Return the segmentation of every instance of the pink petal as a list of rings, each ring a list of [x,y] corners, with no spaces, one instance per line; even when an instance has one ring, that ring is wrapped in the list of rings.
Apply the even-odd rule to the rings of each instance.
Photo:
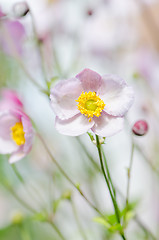
[[[125,114],[131,106],[133,102],[134,98],[134,96],[133,89],[126,84],[125,81],[124,81],[116,76],[111,75],[107,75],[102,77],[103,81],[103,83],[101,87],[97,92],[98,94],[104,102],[105,103],[105,107],[104,110],[109,114],[115,116],[119,116],[121,117],[125,115]]]
[[[9,161],[10,164],[14,163],[20,160],[26,156],[26,153],[23,152],[22,147],[18,147],[20,148],[10,156]]]
[[[57,117],[56,116],[55,124],[55,128],[62,134],[70,136],[77,136],[85,133],[94,125],[94,121],[89,122],[89,119],[85,116],[79,113],[75,116],[67,120],[62,120]]]
[[[22,121],[23,129],[24,133],[25,131],[25,143],[23,147],[23,152],[27,154],[28,153],[30,152],[32,147],[34,134],[32,124],[28,116],[23,113],[21,120]]]
[[[54,112],[60,119],[65,120],[63,119],[68,119],[76,115],[79,111],[77,107],[77,102],[75,101],[81,94],[83,90],[82,87],[81,83],[78,79],[74,78],[72,78],[72,79],[60,81],[51,91],[51,96],[50,94],[51,101],[51,105]]]
[[[91,129],[94,133],[98,135],[103,137],[107,137],[111,136],[115,134],[121,130],[122,130],[124,121],[124,118],[120,117],[117,117],[111,116],[103,112],[102,112],[101,116],[97,118],[98,117],[95,117],[93,118],[95,122],[94,126]]]
[[[80,80],[82,84],[83,88],[85,92],[92,91],[93,91],[97,92],[99,88],[100,88],[102,84],[102,80],[100,75],[97,73],[89,69],[85,69],[77,75],[76,78]]]
[[[5,140],[11,140],[11,132],[10,128],[15,125],[15,124],[18,120],[17,118],[8,111],[4,111],[6,112],[1,112],[0,115],[0,138],[3,138]]]
[[[18,151],[16,150],[20,147],[13,142],[15,141],[9,140],[5,140],[1,138],[0,139],[0,154],[10,154],[16,151]]]
[[[2,99],[0,102],[0,111],[3,111],[8,109],[12,109],[16,108],[17,109],[21,109],[23,108],[23,104],[22,103],[19,99],[16,93],[17,92],[12,91],[14,90],[6,89],[4,89],[1,91]]]
[[[22,24],[18,21],[4,20],[2,24],[2,29],[0,37],[0,42],[3,48],[3,49],[7,54],[11,55],[22,54],[24,35],[25,37],[25,30]]]

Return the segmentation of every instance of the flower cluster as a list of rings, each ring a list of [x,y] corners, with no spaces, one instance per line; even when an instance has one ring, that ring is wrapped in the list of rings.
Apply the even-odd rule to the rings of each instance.
[[[4,89],[1,94],[2,98],[0,102],[0,153],[3,154],[11,154],[9,161],[11,163],[13,163],[21,159],[27,155],[30,151],[32,147],[33,137],[34,134],[31,122],[28,116],[24,113],[23,106],[22,102],[19,99],[14,91]]]

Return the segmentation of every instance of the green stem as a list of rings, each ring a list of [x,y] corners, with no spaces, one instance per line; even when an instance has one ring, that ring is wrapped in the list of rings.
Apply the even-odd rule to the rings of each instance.
[[[5,183],[5,186],[7,189],[12,195],[21,205],[34,214],[36,213],[36,209],[35,211],[31,206],[18,196],[10,186],[7,186]]]
[[[28,231],[26,231],[24,224],[20,224],[19,226],[22,240],[31,240],[31,236],[29,235]]]
[[[153,240],[156,240],[156,238],[153,234],[141,221],[137,215],[136,214],[134,221],[135,219],[136,224],[137,222],[138,224],[142,230],[148,234]],[[116,191],[125,202],[125,198],[122,192],[118,189],[117,188],[116,186],[115,189],[116,187]],[[83,148],[83,149],[85,153],[88,157],[90,160],[89,156],[93,159],[94,163],[95,161],[91,155],[89,153],[86,148]],[[141,150],[135,143],[135,148],[137,148],[141,154],[145,154],[142,152],[141,151]],[[146,160],[146,162],[149,164],[151,164],[149,160],[147,158]],[[82,143],[81,146],[81,147],[85,145],[82,142],[80,143]],[[144,155],[142,156],[145,158],[147,157]],[[95,168],[97,167],[93,164],[93,165]],[[90,155],[87,155],[87,151],[88,153]],[[98,170],[101,172],[101,169]],[[153,170],[154,170],[153,166],[152,169]],[[79,139],[80,138],[76,139],[79,140]],[[97,165],[99,168],[98,164]],[[159,177],[159,172],[158,175]]]
[[[15,164],[11,164],[11,166],[15,174],[21,183],[24,184],[25,182],[23,178],[16,167],[16,165]]]
[[[118,208],[117,203],[115,200],[113,195],[112,192],[109,181],[106,175],[104,167],[103,162],[102,156],[101,145],[99,141],[99,138],[96,134],[96,140],[98,152],[100,161],[101,167],[106,183],[111,197],[113,204],[116,216],[118,223],[120,223],[120,216]]]
[[[83,229],[79,220],[76,208],[74,203],[72,199],[71,202],[72,208],[75,218],[76,222],[82,237],[84,240],[87,240],[87,238],[84,231],[83,230]]]
[[[109,180],[106,175],[103,163],[102,154],[101,146],[98,135],[96,135],[96,143],[98,151],[100,161],[101,167],[106,183],[111,197],[115,212],[116,218],[119,224],[120,224],[120,215],[118,205],[116,200],[113,195],[109,181]],[[123,240],[127,240],[126,239],[124,235],[124,233],[120,233],[120,234],[123,239]],[[109,172],[109,169],[108,170]]]
[[[106,157],[103,149],[101,145],[101,148],[104,160],[106,170],[109,181],[114,195],[115,200],[116,198],[116,193],[112,180],[108,166]]]
[[[82,148],[89,160],[91,161],[95,168],[96,169],[100,172],[101,172],[100,166],[99,166],[88,151],[84,144],[82,142],[80,138],[78,137],[76,137],[76,141],[77,140],[79,144]]]
[[[41,141],[47,152],[49,156],[52,161],[57,167],[63,175],[73,187],[77,188],[76,189],[86,201],[89,205],[92,208],[99,214],[102,216],[104,215],[100,212],[101,211],[97,209],[91,201],[90,203],[90,201],[85,195],[83,192],[72,180],[63,169],[53,156],[49,149],[48,148],[45,142],[41,136],[41,135],[37,133],[37,135]]]
[[[44,58],[42,48],[42,44],[39,39],[38,36],[36,29],[34,17],[31,11],[31,10],[29,11],[32,21],[33,32],[36,42],[36,43],[38,47],[37,49],[39,52],[40,57],[41,61],[41,67],[43,75],[45,82],[46,84],[47,82],[47,76],[44,63]]]
[[[62,233],[61,232],[58,228],[54,223],[49,221],[48,223],[50,224],[50,225],[56,232],[62,240],[66,240]]]
[[[124,217],[124,221],[125,220],[127,212],[128,212],[129,204],[129,199],[130,185],[130,181],[132,166],[133,161],[134,149],[134,143],[132,139],[132,145],[131,154],[129,166],[127,174],[128,180],[127,187],[126,202],[126,209]]]
[[[28,194],[32,196],[33,199],[37,201],[38,199],[39,203],[40,204],[41,204],[40,199],[41,198],[43,202],[43,199],[36,187],[35,187],[32,185],[31,184],[32,190],[26,187],[24,178],[22,176],[18,170],[15,164],[11,164],[11,166],[14,172],[18,179],[24,186],[28,192]],[[33,193],[33,192],[37,194],[36,195],[34,194]]]

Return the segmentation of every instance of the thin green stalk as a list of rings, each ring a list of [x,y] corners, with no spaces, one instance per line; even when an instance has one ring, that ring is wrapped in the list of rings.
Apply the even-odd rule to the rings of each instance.
[[[132,140],[132,145],[131,154],[129,166],[127,174],[128,178],[127,188],[126,201],[126,208],[125,217],[128,210],[129,200],[130,185],[130,181],[132,166],[133,162],[134,148],[134,143]]]
[[[75,217],[76,222],[79,229],[79,231],[81,234],[81,235],[84,240],[87,240],[87,238],[83,229],[79,220],[79,219],[75,205],[72,199],[71,198],[71,203],[73,212]]]
[[[37,133],[37,135],[41,141],[47,152],[49,156],[52,161],[57,167],[63,175],[73,187],[77,188],[76,189],[86,201],[89,205],[91,207],[99,214],[102,216],[104,215],[100,212],[101,211],[97,209],[91,201],[90,203],[90,201],[85,195],[81,189],[77,186],[67,174],[56,160],[48,148],[45,142],[41,136],[41,135]]]
[[[37,201],[38,199],[39,203],[40,204],[41,204],[40,199],[41,198],[43,202],[43,200],[41,196],[37,190],[32,184],[32,188],[33,190],[36,194],[36,198],[35,196],[31,190],[31,189],[26,188],[25,181],[24,179],[18,170],[15,164],[11,164],[11,166],[14,172],[18,179],[21,183],[22,184],[23,184],[26,189],[27,190],[29,195],[33,195],[31,196]]]
[[[24,224],[19,224],[20,231],[21,235],[21,239],[24,240],[31,240],[32,239],[28,232],[28,230],[27,232],[24,226]]]
[[[7,189],[19,203],[28,210],[34,214],[36,213],[36,210],[34,209],[26,202],[17,195],[10,186],[5,185],[6,188],[7,186]]]
[[[137,215],[135,218],[135,220],[141,228],[142,228],[146,235],[150,236],[152,240],[158,240],[156,238],[150,230],[148,229],[147,228],[140,220]]]
[[[151,162],[149,158],[148,160],[148,158],[142,150],[138,145],[134,143],[135,148],[136,148],[143,157],[145,161],[149,166],[154,173],[159,177],[159,172],[156,168]]]
[[[116,217],[119,224],[120,224],[120,215],[118,206],[116,200],[113,195],[110,185],[109,180],[106,175],[103,163],[102,155],[101,144],[100,144],[98,135],[96,135],[96,143],[98,151],[100,161],[101,167],[106,183],[111,197],[113,204],[115,212]],[[124,233],[120,233],[120,234],[123,239],[123,240],[127,240],[126,239],[124,235]]]
[[[21,183],[24,184],[25,182],[23,178],[16,167],[16,165],[14,164],[9,165],[11,166],[15,174]]]
[[[42,48],[42,44],[39,39],[38,36],[36,28],[35,23],[34,17],[31,11],[31,10],[29,11],[32,21],[33,32],[36,42],[36,43],[38,47],[37,49],[38,49],[41,61],[41,66],[44,79],[46,83],[48,82],[47,77],[47,76],[44,63],[44,58]]]
[[[136,224],[137,222],[138,224],[142,230],[148,234],[153,240],[156,240],[155,236],[153,234],[147,227],[148,226],[146,226],[141,222],[140,218],[136,215],[134,221],[135,219]],[[123,200],[126,201],[124,196],[120,190],[115,187],[116,188],[116,192],[120,195],[120,198],[121,196]],[[88,157],[91,156],[92,160],[93,159],[94,163],[95,161],[92,156],[90,155],[91,154],[87,155],[88,150],[87,152],[87,148],[85,152],[85,148],[83,148],[83,149],[85,153]],[[143,153],[142,153],[140,148],[135,144],[135,149],[136,147],[138,151],[142,154],[145,154]],[[149,165],[150,163],[150,161],[146,159],[146,161]],[[142,156],[146,158],[146,156],[144,155]],[[93,165],[95,168],[97,167],[93,164]],[[100,172],[102,172],[101,169],[100,170],[99,168]],[[154,170],[153,166],[152,169],[153,170]],[[82,143],[81,147],[83,145]],[[158,175],[159,177],[159,172]]]
[[[100,161],[101,167],[106,183],[108,187],[109,192],[112,200],[116,216],[118,223],[120,223],[120,216],[117,204],[114,198],[110,185],[109,181],[106,175],[104,167],[103,162],[102,156],[101,145],[99,141],[99,138],[96,134],[96,140],[98,152]]]
[[[56,232],[62,240],[66,240],[66,239],[58,228],[52,221],[48,221],[48,222],[50,225]]]
[[[95,168],[96,169],[100,172],[101,172],[101,170],[99,166],[88,151],[84,144],[82,142],[80,138],[78,137],[76,137],[76,141],[77,140],[79,144],[82,148],[85,153],[90,161],[91,161]]]
[[[106,170],[109,181],[114,195],[115,200],[116,198],[116,193],[112,180],[108,166],[106,157],[103,149],[101,145],[101,148],[104,160]]]
[[[39,89],[43,92],[47,94],[47,90],[43,89],[43,88],[31,75],[28,71],[20,58],[20,57],[15,46],[14,41],[13,43],[12,38],[10,34],[6,28],[4,28],[3,24],[0,24],[4,35],[5,37],[6,42],[10,48],[13,54],[14,59],[15,59],[23,71],[31,82]]]
[[[4,185],[6,186],[8,190],[17,201],[25,208],[34,214],[38,213],[35,211],[37,210],[35,210],[27,203],[16,194],[10,186]],[[48,221],[46,220],[47,223],[49,223],[58,234],[62,240],[66,240],[58,228],[52,221],[48,220]]]

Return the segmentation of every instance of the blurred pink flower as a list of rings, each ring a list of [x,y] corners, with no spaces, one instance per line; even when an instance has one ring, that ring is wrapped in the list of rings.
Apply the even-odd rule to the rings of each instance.
[[[0,11],[0,19],[1,23],[0,28],[0,44],[2,47],[2,48],[7,54],[12,55],[22,54],[22,46],[25,35],[25,30],[23,26],[19,21],[9,20],[1,10]]]
[[[18,161],[24,157],[30,152],[32,147],[33,139],[34,134],[31,122],[29,118],[23,111],[23,105],[19,99],[14,91],[5,89],[2,93],[2,98],[0,102],[0,154],[11,154],[9,161],[11,163]]]
[[[37,0],[28,0],[29,9],[33,15],[34,21],[36,28],[37,33],[39,37],[43,37],[48,34],[53,30],[60,20],[61,19],[63,19],[64,13],[64,7],[65,1],[61,0],[38,0],[38,2],[37,4]]]
[[[57,130],[61,133],[65,135],[76,136],[80,135],[86,132],[90,129],[96,134],[101,136],[106,137],[113,135],[122,129],[123,127],[124,116],[131,106],[132,105],[134,96],[132,88],[127,85],[124,80],[121,79],[116,76],[110,75],[101,76],[97,73],[89,69],[85,69],[75,77],[67,80],[61,81],[51,90],[51,96],[50,94],[52,108],[56,115],[55,126]]]

